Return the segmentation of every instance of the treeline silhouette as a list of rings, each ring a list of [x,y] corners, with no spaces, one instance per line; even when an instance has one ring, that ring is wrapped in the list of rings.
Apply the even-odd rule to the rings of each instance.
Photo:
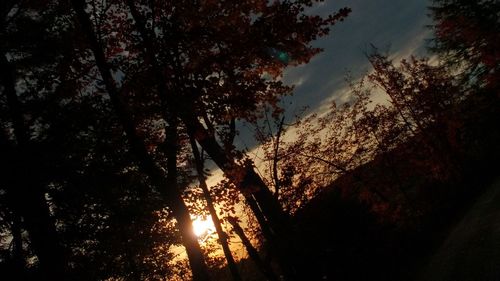
[[[305,63],[321,50],[311,47],[311,41],[328,34],[330,26],[343,20],[351,11],[346,7],[324,18],[308,13],[315,1],[53,1],[7,0],[0,3],[0,141],[2,177],[0,181],[0,271],[13,280],[407,280],[439,239],[448,224],[496,174],[495,163],[500,153],[499,108],[499,5],[495,1],[439,0],[432,3],[434,37],[431,49],[439,58],[437,63],[415,56],[396,64],[375,48],[368,56],[374,71],[360,82],[350,80],[349,103],[332,105],[327,112],[300,118],[290,125],[278,101],[293,90],[278,79],[286,67]],[[254,125],[266,157],[257,169],[246,153],[232,145],[241,120]],[[218,238],[202,243],[192,230],[192,216],[211,215]],[[206,182],[210,166],[219,167],[225,178],[212,188]],[[236,259],[234,241],[240,241],[249,258]],[[187,260],[170,250],[181,244]]]
[[[411,280],[446,235],[448,228],[459,218],[482,189],[498,176],[497,161],[499,154],[499,55],[498,50],[500,21],[497,15],[500,5],[494,1],[434,1],[431,11],[434,19],[434,37],[430,43],[430,50],[438,57],[437,61],[414,57],[395,62],[374,47],[367,56],[372,66],[371,72],[360,81],[347,80],[350,87],[347,104],[332,103],[328,111],[299,118],[290,128],[281,116],[262,122],[257,128],[257,136],[263,141],[267,163],[264,170],[271,185],[280,190],[280,200],[286,209],[294,213],[294,223],[298,230],[298,240],[306,241],[304,249],[312,264],[320,265],[326,280]],[[288,132],[296,137],[292,142],[283,138]]]

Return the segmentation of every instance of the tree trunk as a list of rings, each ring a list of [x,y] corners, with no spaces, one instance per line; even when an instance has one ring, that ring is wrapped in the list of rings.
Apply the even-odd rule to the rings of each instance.
[[[204,165],[202,160],[196,143],[194,139],[190,135],[190,141],[193,152],[199,183],[204,195],[204,197],[207,203],[207,207],[211,216],[215,228],[218,236],[218,240],[222,248],[230,270],[233,280],[238,281],[242,280],[230,249],[228,243],[228,237],[222,228],[222,224],[218,216],[211,196],[203,174],[203,169]]]
[[[240,238],[251,259],[253,260],[257,267],[266,278],[271,281],[276,281],[280,280],[275,274],[270,264],[263,261],[260,257],[257,250],[253,246],[250,241],[247,237],[235,218],[229,218],[228,220],[233,227],[233,229]]]
[[[23,248],[22,233],[21,222],[21,218],[17,213],[13,213],[12,218],[12,224],[11,228],[13,248],[13,259],[16,267],[17,267],[21,270],[24,268],[25,264],[24,252]]]
[[[175,169],[168,171],[172,173],[167,179],[162,168],[157,165],[147,151],[143,140],[137,135],[135,126],[128,108],[120,98],[116,84],[111,75],[110,69],[107,63],[102,49],[95,35],[90,21],[85,11],[85,1],[81,0],[71,0],[82,29],[89,41],[98,68],[110,97],[110,99],[122,125],[129,141],[133,152],[138,159],[139,166],[150,178],[153,184],[165,197],[171,210],[177,222],[189,260],[193,275],[193,280],[200,281],[209,280],[208,268],[205,263],[203,253],[196,237],[193,232],[192,223],[187,207],[182,198],[177,186]],[[170,159],[168,164],[169,168],[176,164],[176,158]]]
[[[8,176],[10,182],[7,186],[7,192],[12,204],[13,211],[23,217],[26,230],[28,231],[33,249],[39,260],[43,280],[64,280],[66,269],[63,249],[59,243],[54,219],[51,217],[48,205],[45,198],[44,186],[40,183],[40,179],[36,176],[37,162],[34,151],[30,151],[28,132],[23,120],[21,105],[18,99],[15,87],[15,71],[7,59],[5,53],[0,53],[0,81],[4,86],[4,92],[7,97],[7,102],[12,120],[14,131],[13,131],[17,144],[12,150],[9,157],[10,163]]]
[[[228,155],[217,141],[213,135],[209,134],[197,118],[193,113],[196,113],[192,106],[190,101],[183,100],[181,95],[175,97],[167,100],[168,94],[167,82],[164,77],[156,59],[152,35],[145,29],[145,21],[135,6],[133,0],[126,0],[135,22],[137,28],[142,37],[145,62],[150,63],[154,73],[152,73],[156,80],[160,100],[162,105],[170,112],[176,112],[188,131],[221,169],[235,184],[244,195],[247,200],[251,198],[258,203],[258,208],[252,208],[252,212],[256,212],[256,216],[266,217],[258,221],[262,229],[271,228],[272,232],[264,232],[264,236],[271,234],[277,237],[266,237],[270,241],[275,241],[276,244],[275,249],[279,249],[283,257],[290,257],[295,256],[290,238],[292,231],[288,215],[282,209],[282,207],[258,174],[256,174],[252,167],[243,167],[236,164],[233,158]],[[282,264],[290,264],[290,262],[282,261]],[[175,72],[182,73],[181,69]],[[183,89],[174,89],[178,91]],[[295,266],[286,266],[292,268]]]
[[[270,252],[277,258],[286,280],[301,280],[308,275],[304,270],[302,263],[302,259],[292,241],[293,231],[289,220],[289,216],[283,211],[280,204],[260,177],[251,167],[244,167],[237,165],[233,159],[225,153],[214,137],[210,135],[202,125],[191,117],[184,116],[185,123],[192,135],[194,135],[198,142],[211,158],[226,175],[241,191],[247,203],[256,217],[263,232],[264,238],[267,240]]]
[[[288,215],[282,210],[281,206],[258,174],[256,174],[252,167],[244,167],[237,165],[232,157],[227,154],[214,137],[210,135],[200,122],[191,116],[183,115],[181,117],[188,129],[200,145],[221,170],[225,173],[227,177],[233,181],[243,194],[251,194],[257,202],[260,209],[273,230],[278,236],[286,234],[290,234],[289,230],[291,229]]]
[[[207,131],[196,118],[191,115],[194,111],[188,101],[180,101],[172,99],[167,102],[167,97],[168,93],[165,79],[161,74],[162,72],[156,60],[154,46],[151,36],[145,27],[145,21],[138,11],[132,0],[127,0],[128,5],[142,39],[145,57],[145,61],[150,63],[152,66],[158,89],[162,103],[170,112],[177,112],[182,107],[184,112],[179,112],[179,116],[188,129],[194,136],[196,140],[222,170],[226,175],[230,175],[237,170],[243,173],[246,181],[236,183],[243,191],[253,193],[267,219],[271,224],[275,232],[279,233],[288,220],[288,216],[283,211],[277,200],[273,196],[269,189],[258,175],[253,170],[237,166],[220,145]],[[229,177],[234,179],[234,175]]]
[[[23,225],[29,235],[31,247],[39,260],[40,274],[40,280],[58,280],[62,281],[68,279],[64,250],[59,241],[54,219],[50,214],[49,206],[45,198],[44,186],[38,182],[36,177],[30,168],[25,166],[28,160],[20,153],[13,153],[9,158],[11,167],[7,171],[6,195],[8,199],[9,207],[14,214],[13,229],[13,237],[15,244],[15,250],[16,258],[21,264],[25,263],[22,251],[22,241],[19,216],[23,218]]]
[[[15,201],[20,208],[20,213],[24,219],[24,224],[29,234],[31,244],[39,260],[42,276],[42,280],[67,280],[67,277],[64,251],[59,242],[54,220],[50,214],[49,208],[45,199],[45,194],[39,190],[31,190],[31,192],[25,192],[28,187],[22,192],[14,192],[17,200]],[[41,189],[43,186],[36,186],[37,189]],[[16,189],[20,190],[19,185]]]

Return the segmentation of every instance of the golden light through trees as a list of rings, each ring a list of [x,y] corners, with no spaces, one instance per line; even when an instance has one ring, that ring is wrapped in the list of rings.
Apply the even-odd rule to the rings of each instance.
[[[500,180],[495,164],[500,156],[499,120],[500,104],[499,1],[431,0],[432,32],[419,30],[424,21],[414,8],[429,5],[419,3],[376,5],[364,0],[354,4],[355,14],[346,18],[351,8],[337,8],[345,1],[303,0],[102,1],[80,0],[60,1],[4,0],[0,4],[0,172],[0,275],[9,280],[85,281],[89,280],[298,281],[343,280],[350,281],[449,280],[441,278],[418,278],[422,266],[433,256],[450,231],[493,180]],[[457,251],[456,267],[474,273],[466,280],[493,280],[481,275],[484,260],[497,265],[500,254],[479,259],[478,268],[464,267],[464,251]],[[431,60],[414,55],[398,63],[394,58],[415,52],[424,54],[424,36],[429,37]],[[342,20],[348,19],[334,40],[316,41]],[[380,53],[375,45],[391,44],[389,37],[394,34],[395,52]],[[496,245],[487,242],[469,248],[476,254],[484,246]],[[311,62],[311,66],[294,72],[288,70]],[[363,54],[362,45],[375,44]],[[458,271],[445,277],[466,276]],[[345,85],[340,78],[347,71]],[[471,242],[481,235],[469,235]],[[389,21],[378,25],[383,16]]]

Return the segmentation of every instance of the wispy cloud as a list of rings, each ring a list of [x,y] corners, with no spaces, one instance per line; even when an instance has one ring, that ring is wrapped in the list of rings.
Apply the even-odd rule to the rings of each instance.
[[[344,78],[348,71],[352,74],[354,79],[359,78],[369,70],[369,64],[364,54],[369,51],[372,44],[384,50],[388,50],[394,58],[398,59],[413,54],[425,54],[425,46],[427,39],[431,37],[429,29],[425,26],[430,24],[427,7],[427,1],[417,0],[350,0],[328,0],[310,12],[326,15],[346,6],[350,7],[353,11],[345,21],[333,27],[330,35],[317,41],[314,45],[324,49],[324,52],[313,58],[309,64],[296,68],[291,68],[287,70],[283,79],[287,83],[296,85],[294,96],[290,99],[291,105],[287,109],[291,113],[304,106],[309,106],[312,112],[318,110],[325,101],[345,93],[346,84]]]

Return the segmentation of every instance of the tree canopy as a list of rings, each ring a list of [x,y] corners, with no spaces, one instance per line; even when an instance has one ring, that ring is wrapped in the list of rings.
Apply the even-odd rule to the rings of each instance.
[[[351,9],[343,8],[320,17],[313,10],[323,1],[295,0],[201,0],[197,1],[115,0],[8,0],[0,2],[0,231],[0,269],[3,276],[13,276],[15,280],[318,280],[330,279],[363,280],[370,272],[380,279],[383,263],[403,265],[402,251],[418,252],[408,244],[423,245],[417,236],[428,237],[428,227],[445,218],[475,192],[464,183],[470,183],[479,175],[490,175],[493,168],[484,163],[498,156],[498,123],[498,5],[497,1],[435,0],[431,6],[434,36],[431,50],[438,54],[438,63],[414,56],[398,62],[375,49],[367,57],[373,70],[360,80],[348,79],[348,103],[332,102],[326,111],[289,121],[279,102],[294,89],[281,80],[286,69],[307,63],[322,50],[313,46],[314,41],[329,34],[331,27],[347,18]],[[246,151],[233,145],[241,121],[254,126],[263,156],[262,163],[255,163]],[[197,236],[192,223],[210,217],[215,232]],[[210,187],[206,180],[216,167],[223,175],[218,183]]]

